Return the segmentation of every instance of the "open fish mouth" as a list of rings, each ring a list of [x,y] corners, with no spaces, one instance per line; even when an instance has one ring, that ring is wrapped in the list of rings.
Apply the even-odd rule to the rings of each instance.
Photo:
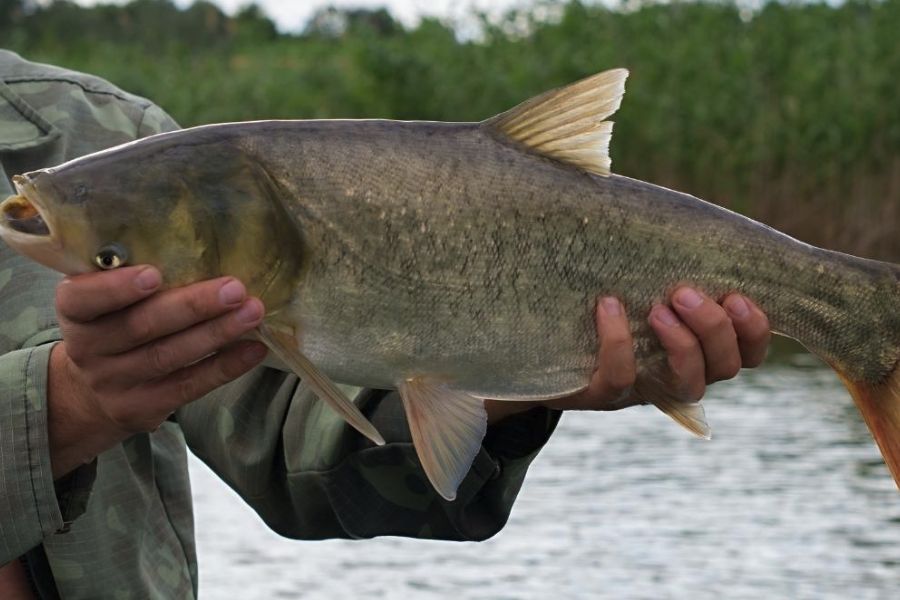
[[[42,236],[50,236],[50,230],[41,213],[28,199],[21,196],[16,196],[8,199],[2,206],[2,220],[12,230],[29,235]]]
[[[27,177],[17,176],[12,179],[19,193],[15,196],[11,196],[0,205],[0,225],[19,233],[34,236],[51,236],[51,231],[38,203],[34,201],[34,192],[33,185]]]

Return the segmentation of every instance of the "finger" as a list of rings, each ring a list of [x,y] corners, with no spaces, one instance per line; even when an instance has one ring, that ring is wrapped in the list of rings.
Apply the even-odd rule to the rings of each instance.
[[[741,369],[741,357],[734,328],[729,317],[720,305],[704,295],[688,287],[681,287],[673,295],[673,308],[681,319],[693,332],[700,341],[706,361],[706,383],[733,378]]]
[[[679,318],[673,311],[659,304],[651,310],[650,323],[668,354],[668,363],[677,380],[676,384],[681,388],[676,391],[689,400],[699,400],[705,392],[706,379],[706,363],[701,343],[691,330]]]
[[[120,310],[145,298],[157,290],[162,282],[161,274],[156,268],[142,265],[80,275],[64,278],[58,286],[56,294],[56,309],[62,319],[77,323],[91,321],[104,314]]]
[[[167,412],[171,413],[182,405],[201,397],[241,376],[259,364],[267,354],[267,347],[259,342],[245,342],[232,345],[215,354],[178,371],[157,384],[161,398],[168,399]]]
[[[128,387],[149,381],[166,377],[187,365],[211,355],[255,328],[263,319],[263,305],[257,298],[250,298],[238,309],[143,346],[127,353],[111,357],[104,370],[108,382],[114,386]]]
[[[220,352],[192,364],[164,378],[145,387],[142,391],[147,400],[141,401],[118,402],[107,410],[109,416],[114,423],[129,432],[151,431],[157,428],[167,417],[184,404],[200,397],[244,374],[260,363],[267,353],[265,345],[258,342],[242,341],[227,347]]]
[[[771,336],[771,329],[768,319],[764,313],[749,300],[738,294],[732,294],[725,298],[723,305],[731,320],[737,336],[743,367],[752,368],[760,365],[765,358]]]
[[[229,276],[160,292],[127,310],[114,313],[104,319],[95,321],[96,325],[117,333],[103,338],[103,348],[95,350],[99,354],[111,355],[125,352],[149,342],[186,329],[235,309],[242,304],[246,297],[246,291],[242,283]]]
[[[599,408],[599,404],[618,403],[629,395],[635,381],[636,369],[633,343],[629,324],[623,307],[617,299],[608,297],[598,303],[597,322],[599,343],[598,366],[593,379],[597,382],[594,408]]]
[[[575,394],[546,401],[540,401],[540,405],[559,410],[612,410],[623,407],[635,380],[635,363],[631,333],[624,308],[616,298],[608,297],[600,300],[597,305],[595,320],[599,343],[597,366],[586,389]]]

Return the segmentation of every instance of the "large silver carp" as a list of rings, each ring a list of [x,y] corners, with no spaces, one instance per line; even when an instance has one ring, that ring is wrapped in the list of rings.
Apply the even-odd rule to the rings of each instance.
[[[381,444],[380,435],[333,382],[400,390],[422,465],[439,494],[452,500],[487,429],[483,399],[539,399],[568,395],[587,387],[598,348],[593,309],[599,295],[620,297],[630,316],[639,368],[634,392],[701,436],[709,433],[701,408],[678,392],[663,351],[647,322],[650,309],[684,282],[698,287],[717,300],[734,291],[747,295],[768,315],[774,331],[798,339],[834,367],[848,385],[896,479],[900,482],[900,309],[900,270],[893,265],[857,258],[805,245],[765,226],[694,197],[610,173],[608,147],[613,125],[605,119],[620,106],[627,72],[619,68],[546,93],[482,123],[401,122],[378,120],[268,121],[212,125],[159,135],[14,178],[18,193],[0,206],[0,234],[10,245],[39,262],[68,274],[141,263],[158,265],[171,287],[221,275],[237,276],[268,308],[258,336],[358,430]]]

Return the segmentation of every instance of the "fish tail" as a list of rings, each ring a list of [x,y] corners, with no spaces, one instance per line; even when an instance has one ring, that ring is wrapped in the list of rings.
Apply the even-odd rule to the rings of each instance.
[[[835,369],[849,391],[871,433],[875,439],[883,457],[893,476],[896,484],[900,489],[900,366],[898,364],[885,380],[876,384],[853,380],[844,375],[840,369]]]

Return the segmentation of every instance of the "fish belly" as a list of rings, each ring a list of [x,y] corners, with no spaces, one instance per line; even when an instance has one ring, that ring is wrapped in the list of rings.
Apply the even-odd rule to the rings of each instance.
[[[548,323],[544,316],[505,310],[470,310],[480,304],[469,297],[469,310],[463,307],[464,299],[460,299],[455,309],[446,309],[448,294],[405,294],[381,292],[377,284],[370,282],[367,293],[353,297],[342,285],[306,285],[290,309],[299,325],[301,344],[307,356],[338,382],[382,389],[394,389],[404,379],[426,376],[445,381],[455,389],[480,397],[502,399],[535,399],[556,397],[573,393],[585,387],[593,370],[596,341],[592,320],[584,317],[592,313],[591,306],[574,308],[574,304],[593,305],[593,301],[568,301],[570,308],[557,315],[555,323]]]

